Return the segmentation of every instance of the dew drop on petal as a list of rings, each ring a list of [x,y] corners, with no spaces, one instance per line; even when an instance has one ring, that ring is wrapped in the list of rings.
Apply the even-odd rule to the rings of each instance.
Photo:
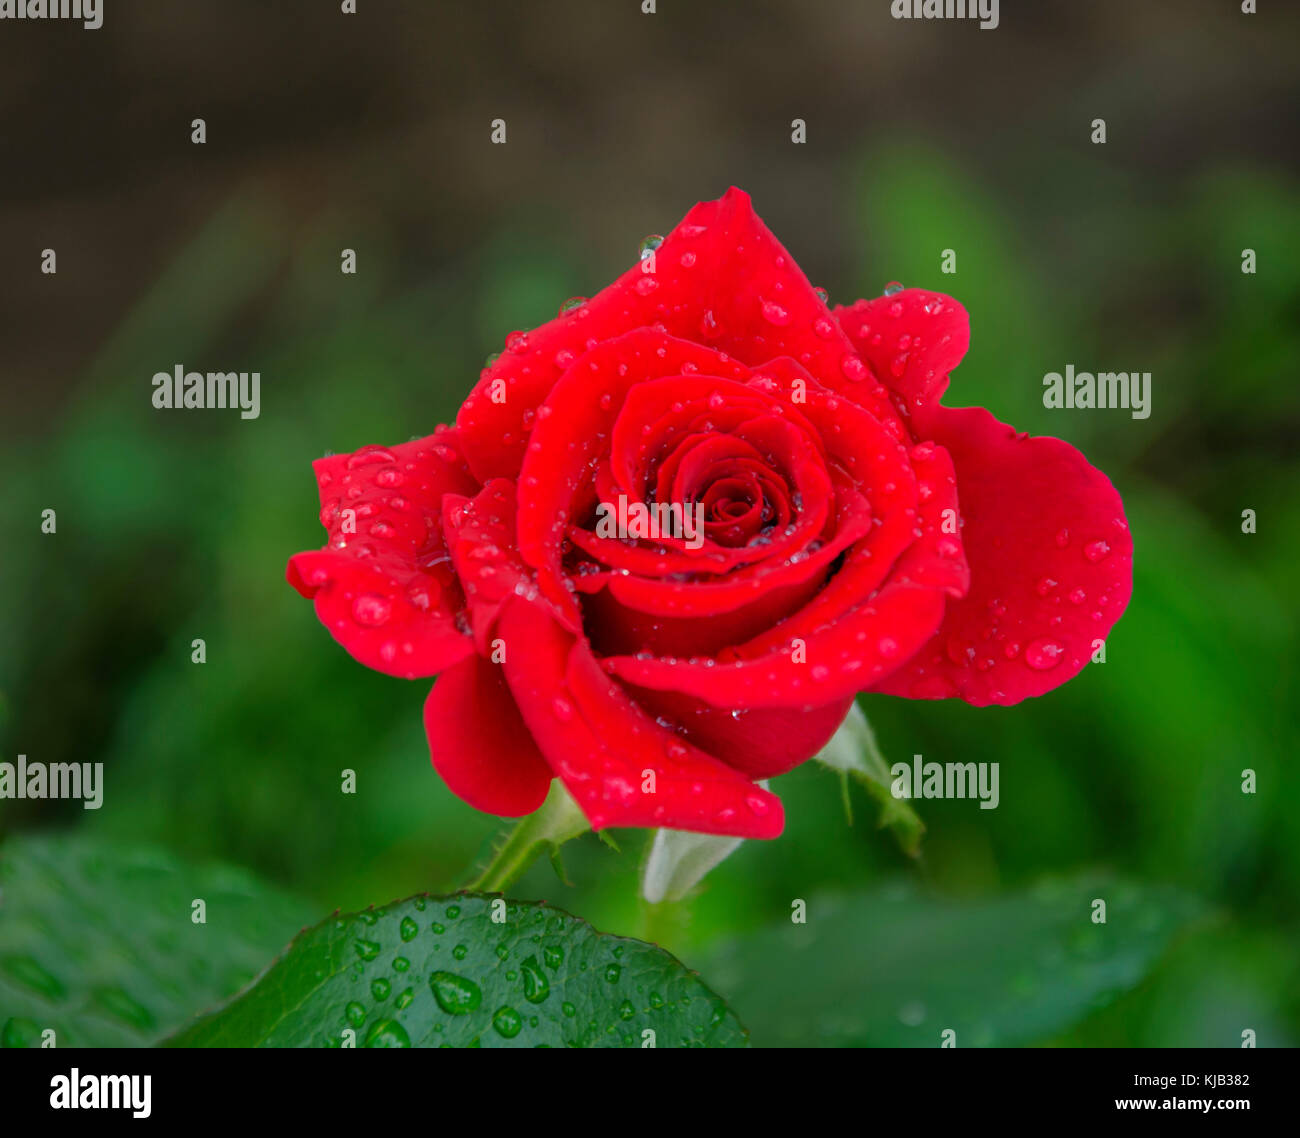
[[[841,362],[841,369],[846,379],[856,383],[865,379],[869,373],[867,367],[856,354],[846,352]]]
[[[1043,671],[1056,667],[1060,663],[1064,650],[1059,643],[1048,638],[1041,638],[1032,642],[1025,648],[1024,657],[1026,664],[1033,669]]]
[[[367,593],[357,597],[352,606],[352,614],[355,620],[360,624],[371,627],[377,627],[382,625],[390,618],[392,609],[391,603],[385,598],[377,594]]]

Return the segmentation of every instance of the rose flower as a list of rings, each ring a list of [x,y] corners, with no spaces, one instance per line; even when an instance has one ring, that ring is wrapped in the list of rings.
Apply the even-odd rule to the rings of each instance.
[[[721,200],[698,204],[655,249],[607,288],[532,331],[512,333],[449,425],[420,440],[316,461],[326,548],[292,557],[287,575],[337,641],[361,663],[395,677],[438,677],[424,708],[432,762],[451,790],[475,808],[509,817],[535,811],[558,776],[594,826],[656,827],[770,839],[783,830],[781,800],[755,784],[809,759],[829,740],[858,692],[1007,705],[1046,692],[1078,674],[1125,608],[1131,591],[1131,538],[1117,491],[1078,451],[1059,439],[1021,435],[980,408],[946,408],[939,401],[969,342],[968,314],[954,299],[912,288],[832,310],[753,211],[747,194],[733,188]],[[610,532],[609,517],[631,504],[702,524],[702,536],[669,525],[656,534]]]

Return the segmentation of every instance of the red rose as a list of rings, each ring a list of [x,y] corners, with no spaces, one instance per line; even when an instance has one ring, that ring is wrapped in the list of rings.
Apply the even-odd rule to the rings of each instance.
[[[1078,673],[1128,604],[1132,543],[1117,491],[1070,445],[1019,434],[979,408],[948,409],[938,402],[969,342],[968,314],[951,298],[913,288],[831,311],[736,188],[717,201],[698,204],[652,255],[593,298],[529,333],[513,333],[461,408],[456,424],[419,441],[326,458],[315,463],[329,545],[291,558],[287,575],[338,641],[364,665],[407,679],[442,673],[424,708],[433,764],[456,795],[486,812],[516,817],[538,808],[557,774],[595,826],[663,827],[767,839],[783,829],[781,801],[753,783],[804,762],[830,738],[858,691],[1005,705],[1048,691]],[[619,501],[703,510],[704,536],[610,537],[600,524]]]

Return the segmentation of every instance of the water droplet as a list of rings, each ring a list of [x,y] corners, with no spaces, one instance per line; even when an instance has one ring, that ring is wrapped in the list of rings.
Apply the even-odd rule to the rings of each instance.
[[[395,1007],[399,1010],[403,1010],[410,1005],[414,997],[414,989],[408,987],[399,994],[395,1001]]]
[[[581,307],[587,303],[589,298],[579,296],[575,296],[567,299],[562,303],[559,309],[559,313],[561,316],[573,311]]]
[[[814,290],[815,293],[823,304],[829,304],[829,291],[822,287],[815,287]]]
[[[883,292],[883,296],[893,296],[904,290],[904,286],[900,283],[895,281],[887,284]]]
[[[357,623],[370,627],[377,627],[383,625],[390,618],[392,610],[391,602],[378,594],[368,593],[357,596],[352,607],[352,614]]]
[[[1108,543],[1103,540],[1098,540],[1086,544],[1083,548],[1084,557],[1090,562],[1097,563],[1109,556],[1111,549]]]
[[[513,331],[506,336],[505,345],[506,350],[512,353],[519,354],[527,351],[529,344],[528,338],[526,333],[522,331]]]
[[[419,931],[418,926],[414,919],[407,916],[402,919],[399,926],[399,934],[403,942],[408,942],[412,940],[417,936]]]
[[[378,1001],[383,1001],[387,999],[391,991],[391,982],[385,978],[378,978],[371,983],[371,991],[374,998]]]
[[[398,972],[404,972],[409,969],[410,963],[408,959],[401,956],[396,956],[393,961],[393,969]]]
[[[467,954],[468,950],[467,946],[463,944],[458,944],[453,949],[453,957],[458,960],[463,960]]]
[[[547,946],[543,951],[543,958],[546,966],[556,971],[562,964],[564,956],[562,947],[556,946]]]
[[[865,379],[869,374],[866,366],[856,354],[846,352],[841,361],[841,369],[846,379],[852,382],[859,382]]]
[[[790,316],[788,310],[772,301],[764,301],[761,310],[764,321],[777,326],[784,326],[790,322]]]
[[[604,971],[604,977],[608,982],[613,983],[617,982],[621,975],[621,966],[617,964],[609,964]]]
[[[641,276],[634,286],[635,291],[642,296],[648,296],[658,288],[658,282],[655,276],[646,274]]]
[[[640,261],[645,261],[651,253],[655,251],[663,244],[664,239],[663,235],[651,234],[642,239],[639,245],[638,254]]]
[[[1056,641],[1046,638],[1041,638],[1032,642],[1025,648],[1024,657],[1026,664],[1036,670],[1048,670],[1057,666],[1062,658],[1064,651],[1063,647]]]
[[[566,1001],[562,1004],[561,1009],[564,1015],[571,1018],[576,1014],[576,1008],[574,1004]]]
[[[520,966],[523,978],[526,999],[532,1003],[540,1003],[547,999],[550,992],[549,981],[539,965],[535,956],[529,956]]]
[[[364,1006],[358,1002],[352,1001],[347,1004],[345,1008],[345,1016],[349,1023],[354,1027],[359,1027],[364,1021],[366,1017],[366,1012]]]
[[[354,946],[357,954],[362,960],[369,961],[374,960],[379,954],[381,950],[381,946],[375,942],[363,939],[358,939]]]
[[[364,1048],[411,1048],[411,1043],[406,1031],[398,1022],[391,1020],[381,1020],[372,1025],[365,1038]]]
[[[522,1028],[522,1016],[512,1007],[506,1005],[499,1008],[493,1015],[492,1021],[494,1029],[505,1038],[514,1038],[519,1034]]]
[[[430,976],[430,984],[436,1000],[443,1011],[453,1015],[469,1014],[479,1006],[482,996],[481,990],[474,982],[458,975],[444,971],[437,971]]]

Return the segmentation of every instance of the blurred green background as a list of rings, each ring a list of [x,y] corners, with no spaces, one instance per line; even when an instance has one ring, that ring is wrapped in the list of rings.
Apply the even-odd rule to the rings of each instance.
[[[789,915],[792,898],[849,897],[899,879],[960,903],[999,898],[1050,875],[1096,870],[1197,897],[1205,909],[1131,991],[1030,1039],[1046,1043],[1231,1046],[1245,1027],[1271,1045],[1300,1042],[1300,773],[1294,760],[1300,398],[1300,225],[1294,61],[1297,10],[1242,16],[1237,3],[1002,4],[1000,29],[890,20],[887,3],[764,1],[742,6],[662,0],[651,17],[636,3],[367,4],[347,18],[333,4],[117,3],[98,33],[60,26],[0,28],[0,344],[3,348],[0,724],[3,759],[106,764],[105,808],[55,802],[0,802],[0,832],[76,829],[242,866],[326,912],[462,884],[502,827],[453,798],[430,769],[419,712],[428,687],[371,674],[339,649],[282,577],[288,555],[322,543],[310,462],[321,454],[422,435],[449,419],[506,333],[548,320],[567,296],[594,293],[634,260],[640,237],[669,229],[694,202],[739,184],[815,283],[846,304],[895,280],[952,293],[971,311],[972,345],[947,402],[984,405],[1023,431],[1064,436],[1111,476],[1124,497],[1136,540],[1135,598],[1097,665],[1054,694],[1007,710],[863,698],[886,757],[1001,763],[1001,808],[920,802],[928,833],[918,862],[901,854],[860,795],[849,827],[834,775],[808,765],[776,781],[790,820],[780,841],[746,844],[676,913],[648,915],[636,900],[642,833],[618,832],[619,854],[589,836],[566,848],[567,885],[542,861],[511,893],[553,901],[605,930],[656,937],[693,966]],[[150,377],[179,363],[188,369],[261,371],[262,417],[154,411]],[[1151,371],[1153,413],[1045,411],[1040,378],[1071,363],[1081,370]],[[825,946],[842,1002],[883,954],[909,955],[884,926]],[[192,117],[208,120],[207,146],[190,145]],[[358,794],[339,794],[341,769],[358,771]],[[341,249],[357,250],[359,274],[339,273]],[[57,249],[58,275],[38,272],[43,248]],[[508,121],[508,145],[488,141],[496,117]],[[57,535],[40,534],[44,508],[57,509]],[[958,273],[939,273],[942,250],[956,250]],[[807,144],[790,143],[794,117],[807,120]],[[1241,794],[1243,769],[1257,771],[1258,794]],[[1108,143],[1089,142],[1096,117],[1107,119]],[[207,663],[190,663],[192,639],[206,639]],[[1241,533],[1241,510],[1257,511],[1258,533]],[[1240,272],[1244,248],[1257,250],[1257,274]]]

